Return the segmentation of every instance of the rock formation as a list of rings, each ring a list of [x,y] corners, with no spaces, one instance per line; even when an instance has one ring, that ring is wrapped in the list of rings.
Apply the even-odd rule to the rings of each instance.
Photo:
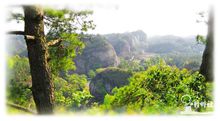
[[[97,74],[91,81],[89,85],[89,88],[90,92],[94,97],[95,101],[102,102],[104,98],[104,97],[108,92],[108,94],[112,94],[112,89],[116,87],[121,87],[128,84],[129,83],[128,79],[131,75],[131,73],[127,71],[121,69],[115,68],[107,68],[105,69],[104,69],[98,73]]]

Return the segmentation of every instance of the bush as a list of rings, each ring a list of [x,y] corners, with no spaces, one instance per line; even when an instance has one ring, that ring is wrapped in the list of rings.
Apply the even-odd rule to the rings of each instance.
[[[91,70],[89,70],[88,75],[89,78],[91,79],[95,77],[96,75],[95,71]]]
[[[189,105],[194,103],[192,102],[207,102],[211,100],[209,93],[207,93],[208,90],[205,82],[205,78],[200,74],[198,72],[192,73],[185,69],[181,70],[175,67],[167,66],[162,60],[158,65],[151,66],[147,70],[142,72],[138,72],[130,78],[130,84],[121,88],[117,88],[113,89],[114,95],[106,95],[104,101],[103,107],[107,110],[111,110],[112,109],[118,112],[124,111],[131,112],[129,111],[148,113],[175,113],[179,110],[182,110],[184,106]],[[182,97],[187,97],[190,96],[191,100]],[[198,108],[202,108],[201,104]],[[188,105],[187,103],[188,100]]]
[[[32,87],[30,69],[28,59],[29,58],[17,56],[13,56],[9,58],[8,57],[7,70],[7,102],[9,102],[30,109],[35,109],[35,106],[31,90],[31,85]],[[54,75],[53,79],[55,88],[54,92],[55,98],[55,107],[60,110],[61,106],[64,110],[74,110],[72,111],[84,109],[87,104],[92,96],[90,94],[88,89],[86,76],[82,75],[72,74],[74,75],[68,75],[65,79],[58,77]]]
[[[144,70],[144,68],[140,63],[138,60],[126,60],[122,58],[120,58],[120,65],[119,63],[118,68],[126,70],[131,72],[142,71]]]
[[[32,95],[31,88],[30,90],[31,84],[31,78],[30,73],[29,62],[27,58],[25,57],[21,57],[17,55],[15,56],[9,57],[7,61],[7,87],[6,85],[7,91],[7,101],[21,106],[29,108],[33,108],[35,107]]]
[[[92,96],[90,95],[87,84],[86,76],[82,75],[72,74],[74,75],[68,75],[66,80],[63,79],[58,77],[54,78],[55,92],[55,104],[59,110],[61,107],[67,110],[75,111],[85,109],[88,103]]]

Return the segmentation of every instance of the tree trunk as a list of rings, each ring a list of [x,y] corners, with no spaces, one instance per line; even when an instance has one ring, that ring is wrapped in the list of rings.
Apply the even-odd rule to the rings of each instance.
[[[34,39],[30,39],[26,38],[26,42],[28,51],[28,56],[29,60],[32,79],[32,92],[36,106],[38,114],[52,114],[53,112],[53,103],[54,105],[53,96],[53,91],[54,91],[52,82],[51,75],[47,60],[48,56],[48,50],[46,45],[46,41],[44,31],[43,13],[43,9],[41,7],[37,6],[24,6],[24,13],[25,19],[24,17],[25,25],[25,35],[29,35],[34,36]]]
[[[213,10],[210,10],[209,14],[208,29],[208,33],[206,41],[207,41],[205,50],[204,51],[202,59],[202,63],[200,67],[200,73],[204,75],[207,81],[208,81],[212,82],[214,79],[214,75],[213,70],[214,72],[213,66],[213,62],[214,64],[213,59],[214,59],[213,54],[214,54],[213,52],[214,48],[213,44],[214,46],[214,19]]]

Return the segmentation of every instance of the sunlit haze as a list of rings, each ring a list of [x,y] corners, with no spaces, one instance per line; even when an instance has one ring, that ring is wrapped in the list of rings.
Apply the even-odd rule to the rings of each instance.
[[[97,25],[95,30],[89,31],[89,33],[100,34],[116,33],[131,32],[129,31],[143,30],[148,36],[161,35],[169,35],[186,36],[195,35],[199,34],[206,35],[207,31],[207,25],[203,23],[197,23],[196,21],[198,18],[198,13],[202,11],[207,12],[208,8],[209,8],[209,4],[202,2],[187,2],[181,1],[183,2],[177,1],[159,1],[155,1],[147,2],[141,1],[125,2],[121,1],[119,2],[115,1],[109,2],[92,2],[94,3],[79,2],[72,4],[56,6],[57,8],[61,8],[65,7],[77,10],[91,10],[94,12],[92,16],[95,24]],[[12,28],[14,29],[16,23],[8,25]],[[24,25],[16,26],[19,29]]]
[[[149,36],[156,35],[164,35],[171,34],[175,35],[184,36],[200,34],[206,34],[207,30],[207,26],[203,23],[196,23],[196,19],[198,18],[198,12],[203,11],[207,11],[208,6],[207,4],[203,5],[198,5],[187,3],[165,3],[160,4],[156,2],[152,3],[143,2],[145,3],[133,2],[134,3],[118,4],[113,5],[108,8],[97,8],[99,7],[94,8],[94,20],[97,26],[95,33],[107,34],[105,33],[113,33],[131,31],[138,30],[140,29],[146,32]]]

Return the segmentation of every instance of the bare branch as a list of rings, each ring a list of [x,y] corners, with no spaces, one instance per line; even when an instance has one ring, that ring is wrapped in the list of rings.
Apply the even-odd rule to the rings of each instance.
[[[24,31],[10,31],[8,32],[7,33],[7,34],[18,35],[24,35],[24,38],[28,40],[34,40],[36,38],[34,36],[30,35],[25,35]]]
[[[10,31],[6,33],[8,34],[21,35],[25,35],[24,32],[25,31]]]
[[[34,40],[35,38],[35,36],[28,35],[24,35],[25,39],[30,40]]]
[[[46,44],[48,45],[46,46],[52,46],[61,42],[62,41],[64,40],[62,39],[58,39],[54,40],[52,40]]]
[[[82,24],[79,20],[77,16],[76,15],[76,19],[79,25],[80,24],[82,27]]]

